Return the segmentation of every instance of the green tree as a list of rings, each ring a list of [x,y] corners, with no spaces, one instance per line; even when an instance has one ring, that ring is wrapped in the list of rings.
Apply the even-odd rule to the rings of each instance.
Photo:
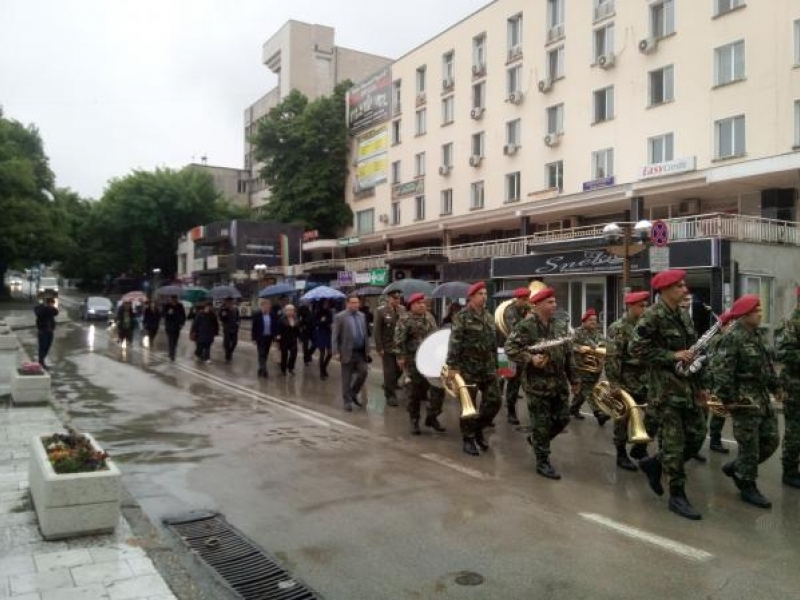
[[[348,141],[345,114],[345,94],[351,82],[345,82],[338,85],[331,96],[323,97],[310,102],[302,93],[294,90],[277,106],[271,110],[261,124],[253,140],[256,150],[256,158],[266,164],[261,173],[270,190],[270,198],[264,214],[265,218],[286,223],[297,223],[308,229],[318,229],[322,235],[335,236],[345,227],[352,223],[353,213],[345,201],[345,186],[347,171]]]

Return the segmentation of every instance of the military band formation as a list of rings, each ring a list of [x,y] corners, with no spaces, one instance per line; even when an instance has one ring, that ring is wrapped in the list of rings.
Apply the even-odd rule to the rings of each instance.
[[[658,299],[650,306],[650,291],[633,291],[624,295],[625,314],[609,327],[607,338],[602,337],[596,311],[587,310],[577,331],[556,317],[557,303],[554,290],[539,281],[515,291],[513,299],[501,305],[494,315],[487,310],[487,291],[483,282],[470,287],[466,306],[453,316],[450,330],[439,330],[421,293],[407,298],[407,313],[395,297],[377,312],[375,342],[384,364],[384,387],[388,405],[397,405],[395,394],[397,377],[405,370],[409,378],[408,405],[412,434],[420,434],[421,405],[428,404],[424,425],[440,432],[445,431],[438,419],[446,391],[461,402],[460,427],[464,453],[477,457],[491,450],[485,435],[504,403],[509,424],[519,424],[517,401],[520,388],[524,391],[531,425],[528,441],[536,456],[536,473],[553,481],[562,477],[551,461],[551,443],[573,418],[584,419],[579,409],[587,403],[600,426],[612,418],[617,467],[630,471],[641,471],[653,492],[661,497],[667,490],[669,510],[692,521],[703,518],[687,497],[686,461],[706,459],[699,453],[709,432],[711,451],[729,454],[720,437],[724,421],[730,417],[739,454],[722,467],[744,502],[767,510],[772,504],[758,489],[758,466],[771,457],[781,444],[774,402],[784,404],[785,426],[782,450],[783,484],[800,490],[800,306],[777,328],[775,348],[768,346],[760,329],[762,313],[758,295],[740,296],[701,338],[697,335],[684,302],[688,293],[683,270],[658,272],[650,284]],[[498,376],[498,344],[516,368],[511,376]],[[774,359],[784,365],[779,376]]]

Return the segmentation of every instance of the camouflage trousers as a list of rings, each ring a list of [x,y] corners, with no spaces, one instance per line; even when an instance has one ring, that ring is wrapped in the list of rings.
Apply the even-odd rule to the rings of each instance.
[[[784,420],[785,426],[782,453],[782,457],[783,469],[785,473],[793,473],[797,471],[800,460],[800,397],[797,396],[797,388],[795,387],[792,392],[795,396],[787,398],[784,407]]]
[[[473,437],[491,423],[501,408],[501,394],[497,375],[493,373],[478,374],[474,375],[461,372],[466,384],[474,387],[468,388],[474,405],[479,414],[476,418],[460,419],[460,429],[463,437]],[[479,406],[476,401],[479,391],[481,397]]]
[[[721,437],[722,431],[725,422],[725,418],[714,414],[712,414],[709,421],[709,434],[712,441],[716,439],[718,441]]]
[[[436,417],[441,414],[445,393],[444,389],[432,386],[424,376],[419,373],[415,367],[411,367],[407,370],[410,380],[407,409],[412,420],[420,418],[421,408],[421,403],[430,400],[426,415],[430,417]]]
[[[551,452],[550,443],[556,436],[564,430],[570,419],[570,406],[568,393],[565,389],[563,393],[539,394],[527,393],[527,400],[532,430],[532,439],[534,451],[538,462],[546,462]]]
[[[662,402],[657,408],[660,429],[659,433],[662,450],[662,461],[664,470],[669,480],[670,487],[684,487],[686,480],[684,463],[696,455],[704,443],[706,434],[706,421],[704,412],[702,407],[696,405],[693,400],[685,400],[677,399]]]
[[[629,429],[629,417],[614,421],[613,439],[615,447],[625,446],[629,441],[628,431]],[[658,430],[658,421],[654,410],[649,410],[646,406],[644,410],[638,409],[643,417],[645,430],[651,439],[656,439]],[[638,405],[642,405],[646,404],[646,400],[636,396],[632,396]]]
[[[741,410],[732,412],[733,430],[734,437],[738,444],[738,453],[735,463],[735,471],[738,477],[745,481],[755,482],[758,474],[758,465],[770,458],[779,446],[780,441],[777,416],[771,407],[765,407],[760,410],[747,411]]]
[[[506,407],[515,407],[517,402],[521,385],[521,368],[514,377],[507,379],[505,391],[505,403]]]
[[[575,394],[572,401],[571,410],[575,412],[578,412],[585,402],[588,404],[594,414],[600,412],[592,396],[592,390],[599,380],[599,376],[594,377],[580,377],[581,387],[577,394]]]

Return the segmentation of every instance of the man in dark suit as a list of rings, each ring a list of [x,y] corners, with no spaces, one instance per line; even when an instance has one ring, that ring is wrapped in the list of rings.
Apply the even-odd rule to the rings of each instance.
[[[171,295],[168,302],[162,311],[164,320],[165,330],[168,340],[168,353],[170,360],[174,362],[175,358],[177,345],[181,330],[185,323],[187,318],[183,304],[179,302],[177,295]]]
[[[348,298],[346,310],[339,313],[333,319],[332,348],[333,356],[341,362],[341,385],[345,411],[352,411],[352,404],[362,406],[358,399],[360,391],[366,380],[367,374],[367,363],[370,350],[370,339],[365,318],[360,309],[360,298],[352,293]]]
[[[256,344],[258,356],[258,376],[268,378],[267,363],[268,354],[275,332],[276,323],[270,313],[270,303],[268,299],[260,299],[260,310],[253,312],[252,319],[251,340]]]

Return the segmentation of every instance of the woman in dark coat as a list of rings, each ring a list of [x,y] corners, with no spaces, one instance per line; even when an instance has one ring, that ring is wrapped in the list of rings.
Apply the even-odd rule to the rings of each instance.
[[[219,324],[210,302],[203,305],[201,309],[197,312],[191,326],[190,332],[190,336],[196,343],[195,355],[198,360],[207,364],[211,364],[210,355],[210,349],[215,337],[219,331]]]
[[[319,359],[320,371],[320,376],[323,380],[328,379],[328,375],[327,368],[332,356],[332,328],[334,312],[330,305],[329,300],[325,299],[316,307],[314,315],[315,340],[315,344],[320,353]]]
[[[119,344],[126,343],[127,347],[132,345],[135,327],[137,323],[136,318],[131,301],[124,301],[117,312],[116,319],[116,324]]]
[[[157,307],[152,304],[149,300],[145,300],[144,304],[143,319],[143,326],[148,338],[148,344],[150,348],[154,348],[154,341],[158,331],[161,314]]]
[[[287,304],[278,320],[276,340],[279,346],[281,356],[280,367],[283,375],[287,375],[287,369],[290,374],[294,374],[294,369],[298,351],[298,340],[300,332],[300,323],[293,305]]]

